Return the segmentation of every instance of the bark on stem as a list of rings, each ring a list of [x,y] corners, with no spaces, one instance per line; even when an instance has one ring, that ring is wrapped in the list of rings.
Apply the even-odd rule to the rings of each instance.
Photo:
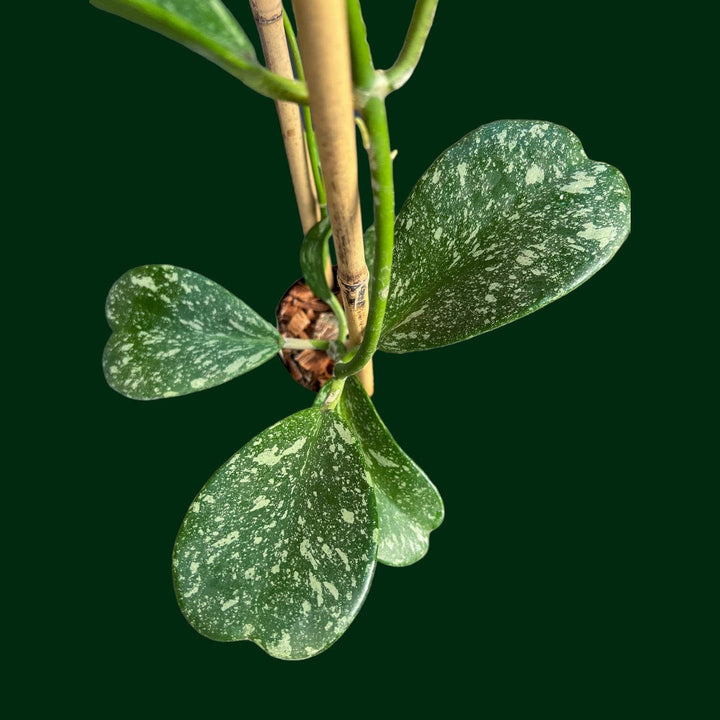
[[[308,159],[299,107],[293,103],[282,101],[275,102],[303,232],[305,235],[320,219],[320,212],[315,185]],[[249,0],[261,40],[265,62],[268,69],[282,77],[293,78],[293,71],[283,24],[283,12],[281,0]]]
[[[293,5],[298,28],[299,41],[309,96],[309,101],[325,183],[329,213],[338,263],[338,280],[348,321],[349,343],[351,347],[361,342],[367,320],[368,306],[367,294],[369,273],[365,261],[358,185],[352,77],[346,5],[344,0],[294,0]],[[369,394],[372,390],[372,370],[369,364],[359,376]]]

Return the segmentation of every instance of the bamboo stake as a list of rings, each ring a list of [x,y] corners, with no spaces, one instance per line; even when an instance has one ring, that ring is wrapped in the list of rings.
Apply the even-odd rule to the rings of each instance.
[[[338,280],[348,321],[349,343],[351,347],[361,342],[368,314],[367,294],[369,274],[365,261],[358,185],[353,93],[347,15],[345,0],[293,0],[293,6],[298,27],[299,42],[309,95],[309,102],[318,144],[338,265]],[[372,367],[369,362],[358,376],[369,395],[373,391]]]
[[[320,212],[314,180],[308,161],[300,110],[296,104],[283,101],[276,101],[276,106],[303,232],[305,235],[320,219]],[[289,78],[293,78],[293,70],[282,20],[283,12],[281,0],[249,0],[260,37],[267,68],[278,75]]]

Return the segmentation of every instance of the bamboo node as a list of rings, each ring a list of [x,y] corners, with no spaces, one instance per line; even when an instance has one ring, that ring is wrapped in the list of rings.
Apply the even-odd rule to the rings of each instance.
[[[366,272],[364,277],[357,279],[349,279],[338,277],[338,283],[347,306],[355,308],[363,307],[367,301],[367,296],[368,280],[369,274]]]
[[[283,15],[281,10],[279,13],[275,15],[270,17],[266,17],[256,14],[254,17],[256,23],[263,25],[270,25],[281,20]]]

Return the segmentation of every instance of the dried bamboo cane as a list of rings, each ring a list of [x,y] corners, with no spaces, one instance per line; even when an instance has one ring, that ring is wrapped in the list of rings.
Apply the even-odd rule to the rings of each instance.
[[[293,6],[298,28],[299,42],[308,89],[310,106],[326,188],[328,207],[338,264],[338,280],[348,321],[349,346],[360,344],[367,320],[368,306],[367,294],[369,274],[365,261],[358,184],[352,76],[345,0],[294,0]],[[369,362],[358,376],[369,395],[373,391],[372,366]]]
[[[320,212],[315,185],[308,160],[299,106],[293,103],[281,101],[275,101],[303,232],[305,235],[320,219]],[[283,10],[281,0],[249,0],[261,40],[266,66],[273,72],[284,77],[293,78],[293,70],[283,24]]]

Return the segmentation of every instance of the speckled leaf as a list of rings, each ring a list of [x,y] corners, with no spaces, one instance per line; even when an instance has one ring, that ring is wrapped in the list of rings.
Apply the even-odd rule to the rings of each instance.
[[[380,418],[372,402],[356,377],[349,377],[345,383],[340,399],[335,408],[358,439],[371,477],[377,505],[379,537],[377,560],[390,566],[407,566],[421,559],[428,550],[430,532],[441,524],[444,514],[444,507],[439,493],[423,471],[398,445]],[[322,407],[330,394],[337,391],[329,382],[319,392],[314,407]]]
[[[146,400],[186,394],[223,383],[256,367],[274,356],[283,344],[280,334],[243,302],[219,285],[192,271],[168,265],[147,265],[126,272],[109,291],[106,307],[107,320],[114,331],[105,348],[103,363],[106,378],[111,387],[127,397]]]
[[[155,31],[180,43],[209,59],[234,74],[241,73],[244,68],[259,65],[253,45],[233,16],[219,0],[139,0],[90,0],[92,5]]]
[[[372,402],[356,377],[350,377],[346,382],[338,407],[340,413],[357,437],[364,454],[373,484],[377,506],[379,535],[378,560],[387,565],[404,566],[414,563],[423,557],[428,549],[430,532],[439,526],[443,520],[444,510],[442,500],[437,490],[422,470],[398,445],[380,418]]]
[[[325,649],[343,633],[357,613],[368,590],[374,569],[377,544],[375,504],[364,461],[355,437],[336,413],[313,408],[292,415],[258,435],[215,473],[192,504],[180,530],[174,550],[174,572],[176,592],[183,613],[196,630],[210,638],[223,641],[252,640],[276,658],[291,659],[309,658]]]
[[[609,165],[588,160],[578,139],[567,129],[553,124],[533,121],[511,120],[491,123],[472,132],[442,154],[419,180],[397,218],[394,263],[380,348],[392,352],[421,350],[461,341],[520,318],[573,290],[602,267],[615,253],[630,231],[630,192],[621,173]]]

